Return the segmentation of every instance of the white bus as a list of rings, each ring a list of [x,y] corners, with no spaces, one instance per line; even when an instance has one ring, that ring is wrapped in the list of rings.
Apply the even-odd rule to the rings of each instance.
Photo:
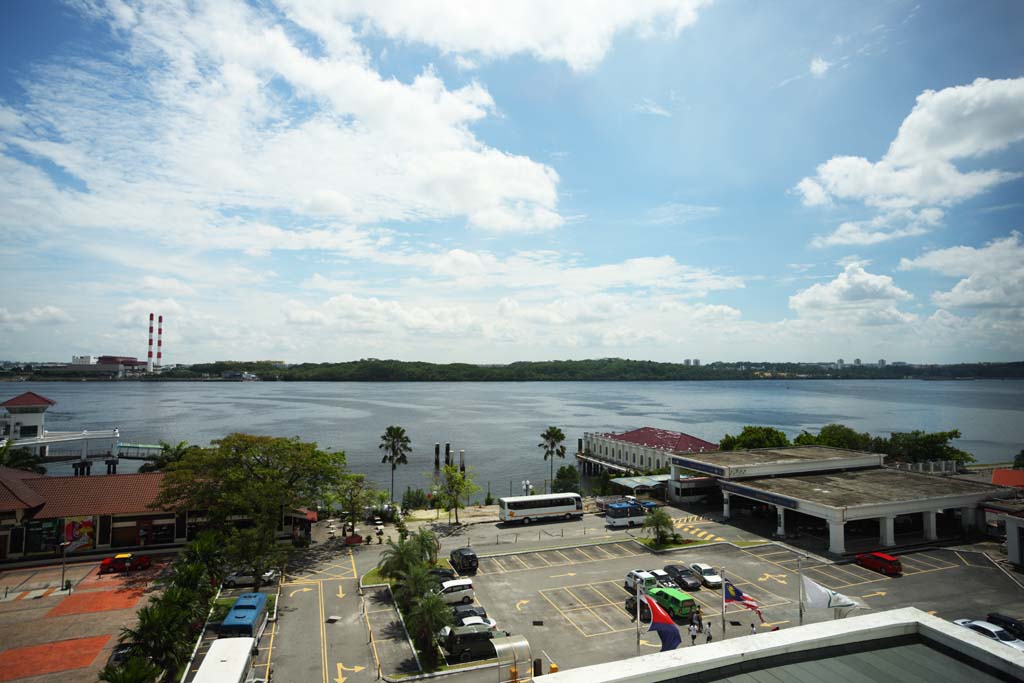
[[[583,514],[583,503],[580,495],[575,493],[557,493],[528,496],[507,497],[499,499],[500,520],[504,522],[521,522],[526,525],[533,521],[543,519],[581,519]]]
[[[607,506],[606,513],[606,524],[612,527],[631,527],[635,525],[642,525],[645,519],[646,511],[644,507],[640,505],[629,503],[614,503]]]
[[[237,638],[224,638],[213,641],[207,653],[203,659],[192,683],[252,683],[255,679],[252,658],[256,642],[254,638],[239,637]]]

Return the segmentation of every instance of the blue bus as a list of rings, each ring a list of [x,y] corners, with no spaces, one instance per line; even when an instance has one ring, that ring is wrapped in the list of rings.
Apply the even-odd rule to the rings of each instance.
[[[269,616],[267,604],[267,595],[262,593],[245,593],[238,597],[221,624],[219,631],[220,637],[232,638],[236,637],[253,638],[257,647],[266,628]]]
[[[606,513],[606,524],[612,527],[631,527],[635,525],[642,525],[645,519],[647,507],[631,503],[614,503],[607,506]]]

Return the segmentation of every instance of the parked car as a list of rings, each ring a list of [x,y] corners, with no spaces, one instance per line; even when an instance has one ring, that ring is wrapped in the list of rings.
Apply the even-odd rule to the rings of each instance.
[[[1024,620],[997,613],[988,613],[986,620],[987,622],[995,625],[1001,627],[1017,638],[1024,639]]]
[[[458,577],[455,571],[449,568],[438,567],[430,569],[428,573],[439,582],[449,581],[458,578]]]
[[[654,576],[659,586],[663,587],[676,588],[677,586],[674,581],[668,573],[661,569],[652,569],[648,572]]]
[[[126,572],[134,570],[147,569],[151,566],[151,560],[149,556],[143,555],[135,555],[132,553],[120,553],[110,557],[106,558],[101,561],[99,570],[99,574],[103,574],[113,572]]]
[[[699,577],[702,584],[709,588],[722,588],[723,581],[717,570],[707,564],[701,563],[692,563],[689,568]]]
[[[454,550],[450,553],[449,561],[452,567],[460,573],[468,573],[477,571],[479,563],[478,557],[472,548],[465,547]]]
[[[701,579],[688,567],[681,565],[668,565],[664,567],[664,572],[670,576],[677,586],[687,591],[699,590],[702,584]]]
[[[452,627],[445,637],[439,639],[444,650],[454,659],[465,662],[475,659],[487,659],[497,656],[491,639],[495,637],[502,637],[510,635],[506,632],[494,630],[482,625]]]
[[[135,647],[135,643],[120,643],[115,645],[107,661],[107,665],[113,667],[119,666],[125,662],[130,658]]]
[[[462,621],[462,626],[484,625],[493,630],[497,628],[497,624],[495,620],[491,618],[475,616],[471,616],[469,617],[465,617]]]
[[[465,604],[469,604],[473,602],[475,595],[472,581],[469,579],[457,579],[442,583],[436,591],[446,603],[452,604],[461,602]]]
[[[900,560],[894,556],[879,552],[872,552],[859,554],[855,555],[855,563],[861,566],[890,576],[894,576],[902,574],[902,566]]]
[[[453,616],[456,622],[457,623],[461,623],[464,618],[475,616],[485,618],[488,616],[486,611],[482,606],[476,605],[471,605],[459,604],[452,607]]]
[[[644,570],[632,570],[626,574],[624,582],[624,588],[631,593],[636,593],[638,584],[647,590],[658,586],[658,581],[656,577],[648,571]]]
[[[697,611],[697,603],[692,597],[676,588],[653,588],[648,593],[648,597],[654,600],[672,616],[675,620],[680,621],[688,620],[693,612]],[[625,600],[625,608],[633,616],[636,611],[636,596],[631,596]],[[641,620],[646,613],[649,620],[649,608],[641,603]]]
[[[984,621],[965,619],[959,619],[952,622],[958,625],[972,630],[982,635],[1014,648],[1020,651],[1024,651],[1024,641],[1017,638],[1004,629],[998,626]]]
[[[224,579],[223,584],[227,587],[232,588],[238,586],[251,585],[255,585],[255,577],[252,569],[235,571],[229,574]],[[275,568],[271,568],[262,574],[261,584],[271,584],[276,581],[280,574],[279,570]]]

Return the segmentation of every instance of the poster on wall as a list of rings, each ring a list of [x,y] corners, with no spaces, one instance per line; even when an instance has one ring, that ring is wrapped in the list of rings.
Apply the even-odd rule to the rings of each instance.
[[[95,542],[95,530],[93,517],[73,517],[65,518],[64,527],[64,536],[65,542],[68,542],[67,551],[85,550],[94,548]]]

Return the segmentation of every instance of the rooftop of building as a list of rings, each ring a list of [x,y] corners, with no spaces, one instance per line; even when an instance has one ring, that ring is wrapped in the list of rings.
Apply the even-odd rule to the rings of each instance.
[[[0,511],[34,510],[33,519],[53,519],[66,517],[156,512],[151,506],[158,498],[163,473],[142,473],[84,476],[46,476],[0,467]]]
[[[991,478],[991,483],[995,485],[1003,486],[1024,487],[1024,469],[994,469]]]
[[[1010,490],[988,484],[955,478],[909,472],[885,468],[875,468],[825,473],[756,478],[741,481],[741,485],[785,497],[808,501],[837,508],[905,502],[926,499],[983,493],[1011,495]]]
[[[0,407],[9,408],[46,407],[56,405],[57,402],[30,391],[23,393],[0,404]]]
[[[643,427],[631,431],[620,433],[603,433],[598,435],[615,440],[679,453],[710,451],[718,451],[719,445],[685,433],[649,427]]]
[[[815,461],[832,462],[869,456],[877,458],[878,454],[821,446],[796,446],[794,447],[728,451],[718,451],[703,461],[714,465],[734,467],[748,467],[761,465],[795,463]]]

